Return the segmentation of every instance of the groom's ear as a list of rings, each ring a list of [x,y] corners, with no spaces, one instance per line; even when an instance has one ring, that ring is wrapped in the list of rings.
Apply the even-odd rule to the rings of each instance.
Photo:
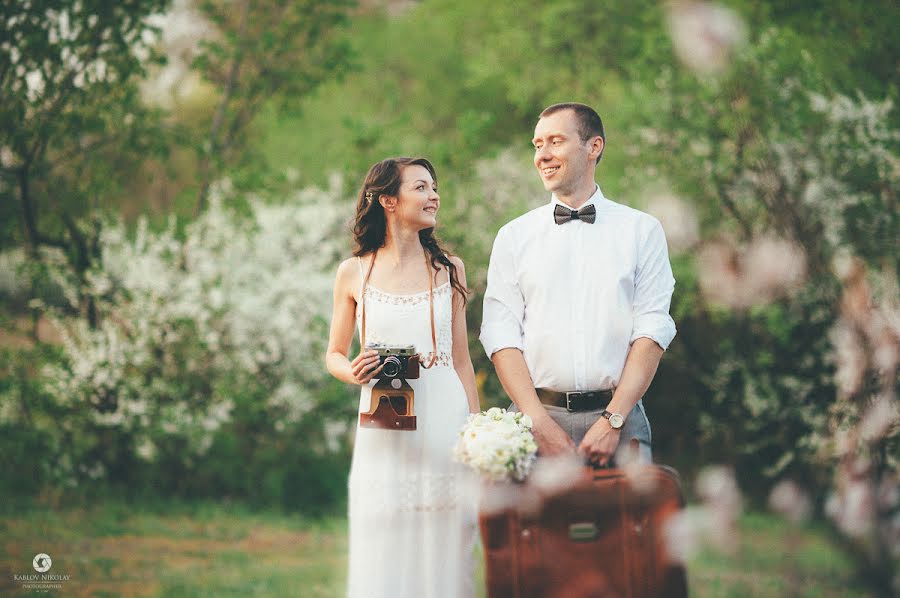
[[[597,136],[591,140],[591,154],[594,158],[596,163],[598,162],[603,151],[605,146],[604,138]]]

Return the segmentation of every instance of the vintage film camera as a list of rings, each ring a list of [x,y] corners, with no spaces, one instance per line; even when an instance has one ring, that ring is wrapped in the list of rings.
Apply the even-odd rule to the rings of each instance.
[[[414,345],[398,346],[391,346],[383,344],[370,344],[365,349],[370,350],[377,350],[379,358],[379,364],[384,366],[378,378],[418,379],[419,375],[419,364],[418,357]]]
[[[419,357],[414,346],[410,345],[373,344],[366,344],[365,350],[377,350],[379,358],[379,366],[383,366],[376,383],[373,387],[369,411],[359,414],[360,426],[396,430],[416,430],[416,417],[414,413],[414,390],[405,380],[419,379]]]

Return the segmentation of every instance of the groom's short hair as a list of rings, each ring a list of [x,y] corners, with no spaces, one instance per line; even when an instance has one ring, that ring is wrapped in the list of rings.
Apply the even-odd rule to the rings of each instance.
[[[590,139],[597,136],[601,137],[604,142],[604,151],[605,149],[605,135],[602,121],[600,116],[594,109],[587,105],[574,102],[567,102],[550,105],[540,113],[539,118],[551,115],[564,110],[572,110],[576,117],[578,124],[579,134],[582,142],[586,142]],[[598,163],[602,155],[602,150],[600,155],[597,160]]]

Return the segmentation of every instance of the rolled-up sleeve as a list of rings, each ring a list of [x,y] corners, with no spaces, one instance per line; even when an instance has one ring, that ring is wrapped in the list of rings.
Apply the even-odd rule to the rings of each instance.
[[[483,305],[483,316],[480,334],[480,340],[489,359],[496,351],[506,348],[517,348],[523,351],[523,328],[525,308],[524,301],[517,279],[513,242],[508,228],[504,227],[499,231],[494,243],[488,268],[487,283]]]
[[[633,327],[630,343],[642,337],[646,337],[655,341],[665,351],[676,335],[676,326],[669,313],[671,299],[675,283],[668,255],[667,245],[664,232],[659,222],[654,219],[641,246],[635,280],[635,291],[633,305]]]

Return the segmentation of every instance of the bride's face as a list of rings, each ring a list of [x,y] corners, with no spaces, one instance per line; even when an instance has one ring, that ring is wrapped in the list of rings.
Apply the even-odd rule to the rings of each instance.
[[[419,165],[411,165],[403,168],[401,175],[401,181],[395,205],[394,215],[402,225],[407,226],[420,230],[436,226],[436,215],[440,205],[440,197],[437,191],[437,185],[427,168]]]

